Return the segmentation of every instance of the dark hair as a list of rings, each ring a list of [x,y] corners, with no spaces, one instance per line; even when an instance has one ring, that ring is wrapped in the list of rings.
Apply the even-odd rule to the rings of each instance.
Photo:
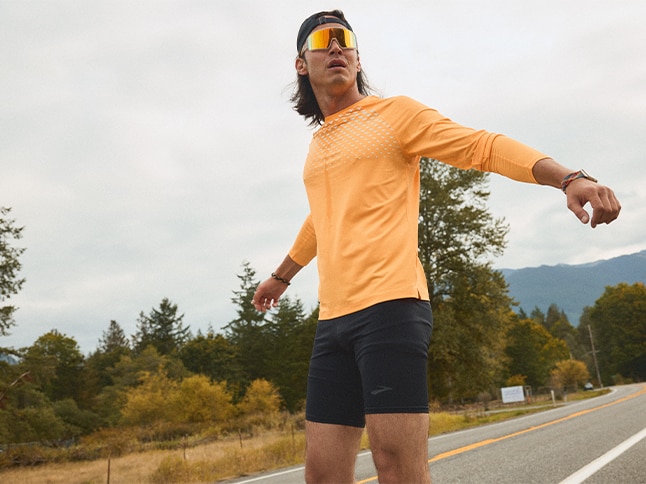
[[[298,74],[290,100],[293,104],[293,108],[308,121],[310,126],[314,126],[323,124],[324,118],[315,96],[308,76]],[[314,19],[321,17],[334,17],[341,20],[340,24],[349,25],[342,11],[337,10],[326,12],[320,12],[312,16],[305,21],[299,31],[299,38],[303,37],[304,27],[308,30],[307,35],[318,23],[312,23]],[[367,78],[362,70],[357,73],[357,86],[360,93],[366,96],[371,93],[371,89],[368,83]],[[297,48],[299,42],[297,40]]]

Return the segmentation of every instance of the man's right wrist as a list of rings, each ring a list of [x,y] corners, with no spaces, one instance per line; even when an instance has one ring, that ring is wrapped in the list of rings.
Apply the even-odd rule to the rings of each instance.
[[[289,286],[291,283],[290,281],[278,275],[274,272],[272,272],[271,275],[272,278]]]

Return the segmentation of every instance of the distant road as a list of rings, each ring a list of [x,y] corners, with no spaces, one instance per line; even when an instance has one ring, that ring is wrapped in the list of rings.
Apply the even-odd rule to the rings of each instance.
[[[567,484],[646,483],[646,383],[616,387],[608,395],[573,403],[541,413],[467,430],[429,438],[429,463],[433,484],[471,483],[475,484],[500,483],[520,484],[546,483]],[[287,484],[304,482],[303,467],[299,466],[262,475],[230,481],[238,483]],[[359,484],[377,482],[376,472],[369,452],[362,452],[357,459],[356,478]]]

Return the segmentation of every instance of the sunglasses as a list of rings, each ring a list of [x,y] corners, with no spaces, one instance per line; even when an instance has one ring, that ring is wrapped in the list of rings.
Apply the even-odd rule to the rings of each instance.
[[[355,34],[351,30],[344,28],[328,28],[312,32],[307,38],[307,40],[300,54],[301,56],[305,50],[315,51],[313,50],[323,50],[328,49],[333,39],[337,40],[341,48],[348,49],[357,49],[357,42]]]

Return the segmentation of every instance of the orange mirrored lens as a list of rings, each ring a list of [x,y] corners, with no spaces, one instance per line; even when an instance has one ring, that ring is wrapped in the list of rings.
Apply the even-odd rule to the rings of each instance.
[[[327,29],[319,30],[310,34],[307,40],[307,50],[315,50],[328,49],[333,39],[336,39],[339,44],[342,48],[351,48],[356,49],[357,45],[356,38],[353,32],[344,28],[331,28]]]

